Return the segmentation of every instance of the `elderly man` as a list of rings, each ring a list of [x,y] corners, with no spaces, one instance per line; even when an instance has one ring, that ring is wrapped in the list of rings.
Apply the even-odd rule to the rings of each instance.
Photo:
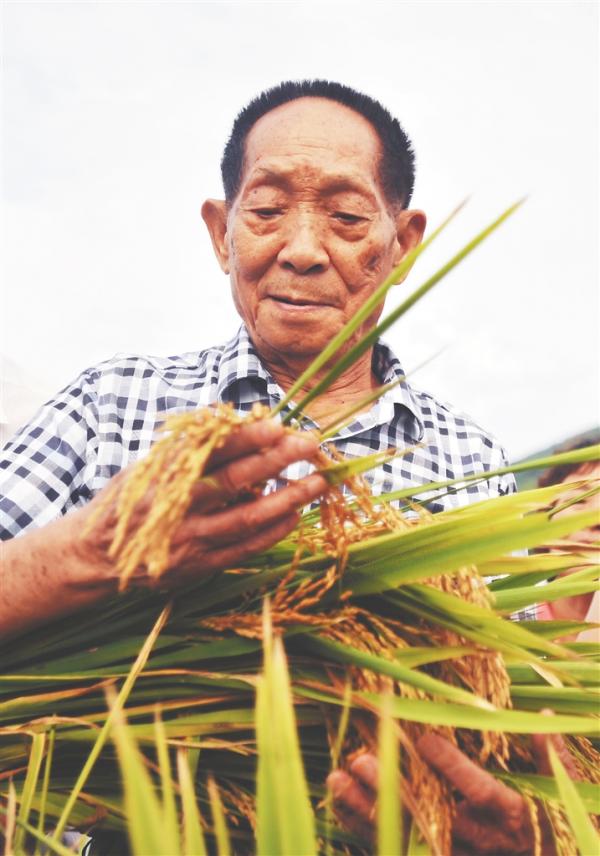
[[[258,401],[273,405],[387,275],[422,238],[426,221],[423,212],[408,209],[414,182],[414,160],[409,141],[398,122],[376,101],[338,84],[316,81],[283,84],[258,97],[238,116],[222,162],[226,201],[208,200],[202,210],[220,267],[229,276],[234,300],[245,326],[224,346],[168,359],[119,357],[88,370],[46,406],[6,447],[2,468],[2,531],[5,567],[0,609],[1,632],[11,633],[83,607],[115,590],[115,574],[105,552],[114,521],[105,516],[102,530],[82,539],[84,524],[110,479],[149,449],[155,429],[166,413],[229,400],[242,412]],[[295,481],[274,493],[218,513],[208,513],[200,495],[173,545],[171,582],[235,563],[283,537],[294,526],[298,508],[318,497],[325,487],[320,476],[307,474],[314,441],[285,437],[279,424],[249,427],[215,456],[210,466],[229,491],[285,473]],[[420,449],[384,467],[373,476],[376,491],[491,470],[505,461],[501,449],[478,426],[404,383],[363,413],[334,439],[341,451],[352,457],[381,448],[422,444]],[[316,423],[365,398],[372,389],[403,374],[397,358],[381,343],[346,372],[307,412]],[[512,491],[512,479],[494,479],[444,500],[447,505]],[[375,324],[377,312],[366,323]]]
[[[222,163],[226,200],[208,200],[201,209],[220,267],[229,276],[235,305],[244,323],[237,335],[223,346],[171,358],[119,357],[88,370],[53,400],[7,445],[2,466],[2,527],[4,571],[0,597],[0,627],[6,636],[85,607],[117,590],[116,572],[106,553],[115,521],[110,509],[103,514],[91,536],[85,534],[88,517],[102,499],[106,485],[150,447],[154,430],[167,413],[229,400],[241,412],[257,401],[275,405],[303,370],[357,310],[401,259],[422,240],[426,215],[409,207],[414,178],[414,160],[410,143],[398,122],[377,102],[340,84],[313,81],[282,84],[256,98],[237,118]],[[173,586],[194,576],[231,566],[280,540],[295,526],[299,509],[325,492],[325,481],[308,466],[316,445],[312,437],[289,437],[275,421],[247,426],[212,457],[209,469],[233,501],[224,510],[211,508],[201,488],[172,546],[168,579]],[[403,382],[364,411],[334,439],[340,451],[352,457],[391,446],[420,446],[372,475],[375,492],[490,471],[505,462],[501,449],[477,425]],[[381,342],[353,366],[307,410],[312,422],[324,424],[341,410],[361,401],[374,389],[403,375],[399,361]],[[513,491],[513,480],[493,478],[439,501],[436,508]],[[248,487],[283,476],[276,491],[248,500]],[[500,829],[507,819],[501,801],[489,826]],[[510,822],[521,829],[526,813],[520,809]],[[364,325],[373,326],[382,307]],[[492,800],[505,792],[488,790]]]

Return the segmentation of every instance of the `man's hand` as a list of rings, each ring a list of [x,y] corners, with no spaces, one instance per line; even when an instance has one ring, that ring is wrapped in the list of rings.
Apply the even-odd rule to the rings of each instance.
[[[453,855],[490,856],[500,854],[519,854],[525,856],[534,852],[535,838],[528,807],[522,796],[496,779],[469,759],[449,741],[439,735],[427,734],[420,738],[416,747],[423,758],[454,787],[458,795],[456,815],[453,824]],[[348,772],[336,770],[328,777],[328,785],[332,793],[335,812],[343,826],[369,843],[374,843],[376,836],[375,820],[378,773],[377,757],[365,752],[351,763]],[[558,736],[534,735],[532,742],[538,771],[545,775],[552,775],[548,755],[548,742],[552,742],[572,779],[577,777],[573,761],[562,739]],[[551,832],[540,815],[543,854],[554,854]]]
[[[276,477],[292,462],[313,457],[319,442],[310,434],[296,435],[287,433],[282,425],[273,420],[246,424],[211,456],[206,472],[211,478],[199,482],[191,507],[173,539],[169,567],[159,584],[173,586],[188,582],[196,576],[235,566],[254,554],[270,547],[290,532],[298,521],[300,509],[326,491],[328,485],[323,477],[315,473],[267,495],[254,495],[252,491],[265,481]],[[127,471],[123,471],[86,506],[40,529],[3,544],[3,578],[0,590],[0,634],[8,635],[85,606],[117,590],[118,574],[108,552],[115,531],[116,519],[114,500],[105,504],[116,480],[124,479]],[[141,503],[132,525],[143,516],[147,505]],[[89,516],[106,507],[88,529]],[[137,584],[152,585],[153,581],[136,578]]]
[[[141,573],[133,578],[138,585],[177,585],[200,575],[236,565],[278,542],[293,529],[299,519],[299,509],[315,499],[327,489],[327,483],[321,475],[315,473],[267,495],[260,494],[260,485],[269,479],[276,478],[289,464],[302,459],[310,459],[318,449],[318,441],[309,434],[298,435],[287,433],[282,425],[274,421],[249,423],[230,436],[210,458],[203,478],[198,482],[189,511],[173,537],[168,568],[158,581],[148,579]],[[109,576],[115,573],[113,564],[108,558],[108,549],[112,541],[117,521],[113,502],[81,543],[77,549],[95,566]],[[151,497],[140,503],[134,515],[133,526],[145,516]],[[104,502],[104,490],[85,509],[86,514],[94,514],[98,504]],[[116,479],[127,477],[125,470]]]

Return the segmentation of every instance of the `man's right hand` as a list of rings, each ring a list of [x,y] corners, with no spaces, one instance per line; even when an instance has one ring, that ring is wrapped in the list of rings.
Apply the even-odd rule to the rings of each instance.
[[[318,441],[308,433],[300,435],[287,433],[280,423],[271,420],[249,423],[230,436],[221,448],[213,453],[205,470],[210,479],[200,479],[190,509],[172,540],[169,565],[164,575],[157,580],[161,586],[190,581],[194,576],[237,565],[257,553],[268,548],[286,536],[297,524],[301,508],[315,499],[327,489],[327,483],[321,475],[315,473],[266,495],[252,493],[266,481],[277,477],[292,462],[313,457],[318,448]],[[117,521],[113,501],[79,546],[93,564],[109,575],[114,574],[113,564],[107,557]],[[98,504],[105,501],[104,495],[109,485],[86,507],[85,513],[93,515]],[[132,527],[147,513],[150,497],[147,502],[142,502],[136,510]],[[138,584],[152,586],[155,582],[140,574],[134,579]],[[126,478],[128,469],[114,478]]]
[[[267,480],[275,478],[291,463],[312,457],[318,449],[318,440],[309,434],[292,435],[274,420],[246,424],[211,455],[206,471],[211,480],[199,482],[191,507],[173,538],[168,569],[158,582],[169,587],[189,582],[196,576],[235,566],[278,542],[293,529],[299,519],[299,510],[325,492],[328,484],[317,472],[266,495],[253,495],[252,491]],[[3,545],[3,583],[0,589],[0,626],[2,635],[9,635],[75,610],[118,590],[118,573],[108,553],[117,522],[114,499],[106,505],[107,495],[112,496],[115,481],[126,478],[126,470],[117,475],[87,506],[38,530],[34,530]],[[150,586],[156,584],[142,575],[134,578],[136,584]],[[147,504],[141,503],[132,526],[144,515]],[[96,513],[100,505],[107,506],[89,528],[90,516]]]

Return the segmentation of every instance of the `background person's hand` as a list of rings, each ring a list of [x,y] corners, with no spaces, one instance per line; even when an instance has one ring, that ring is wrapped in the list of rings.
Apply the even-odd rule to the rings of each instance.
[[[534,852],[535,837],[528,806],[520,794],[499,781],[472,761],[449,741],[439,735],[427,734],[420,738],[416,746],[424,760],[451,784],[458,793],[457,808],[452,830],[454,855],[493,856],[500,854],[520,854],[526,856]],[[328,786],[332,794],[335,813],[344,827],[368,843],[373,843],[376,838],[376,804],[378,773],[378,759],[368,752],[356,757],[347,770],[335,770],[328,778]],[[539,773],[552,776],[548,755],[548,743],[552,742],[571,777],[577,778],[574,763],[563,740],[559,736],[534,735],[532,739],[534,755]],[[540,814],[543,855],[548,856],[555,853],[551,832]]]
[[[298,522],[300,509],[326,491],[327,483],[321,475],[314,473],[267,495],[252,492],[264,482],[277,477],[292,462],[313,457],[318,448],[318,440],[310,434],[289,434],[280,423],[270,420],[250,423],[229,437],[222,447],[212,454],[205,472],[210,478],[199,481],[189,511],[173,537],[168,568],[159,581],[160,585],[173,585],[188,581],[195,575],[235,566],[276,543],[288,534]],[[112,482],[81,512],[70,516],[77,519],[73,535],[78,551],[90,569],[95,568],[106,577],[114,577],[114,566],[106,554],[114,536],[116,516],[113,502],[94,524],[89,534],[77,539],[85,525],[87,515],[94,514],[99,504],[105,502],[105,492],[113,488]],[[132,521],[133,528],[146,512],[149,503],[140,503]],[[152,585],[153,581],[141,575],[134,578],[135,584]],[[116,475],[115,480],[125,479],[130,469]]]

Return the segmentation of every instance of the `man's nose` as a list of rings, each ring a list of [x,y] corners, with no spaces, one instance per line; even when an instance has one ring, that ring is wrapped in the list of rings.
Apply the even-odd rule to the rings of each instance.
[[[319,224],[310,216],[297,217],[289,226],[285,242],[278,255],[278,262],[283,268],[300,274],[319,273],[327,269],[329,262],[329,256],[323,244],[322,238],[319,232]]]

